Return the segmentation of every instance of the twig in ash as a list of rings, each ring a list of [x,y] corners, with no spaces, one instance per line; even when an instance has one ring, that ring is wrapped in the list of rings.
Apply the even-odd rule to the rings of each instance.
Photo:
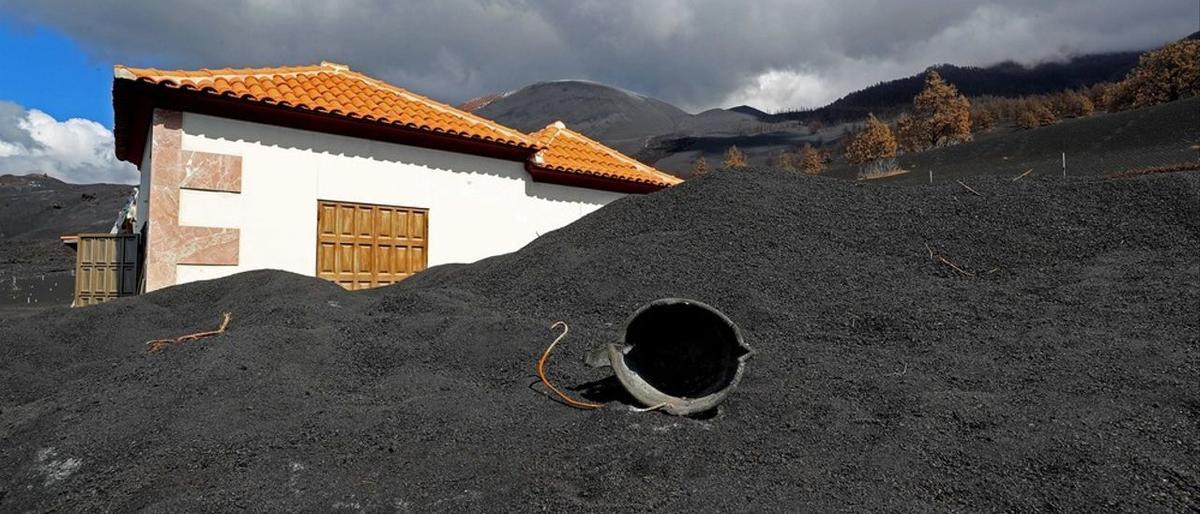
[[[161,339],[149,341],[145,344],[148,346],[147,352],[151,353],[157,353],[165,347],[172,344],[187,342],[207,337],[223,334],[231,320],[231,313],[225,312],[223,315],[223,320],[217,330],[201,332],[180,336],[174,339]]]
[[[1012,183],[1026,176],[1032,172],[1033,171],[1032,167],[1021,174],[1017,176],[1012,179]]]
[[[956,181],[958,184],[970,192],[978,196],[982,197],[983,195],[961,181]]]
[[[929,252],[931,259],[939,262],[951,268],[957,272],[967,277],[975,277],[975,274],[964,270],[957,265],[940,254],[936,254],[932,248],[926,243],[926,247]]]
[[[957,266],[956,264],[950,261],[944,257],[939,255],[937,258],[940,262],[950,267],[956,271],[968,277],[972,277],[976,276],[973,273],[965,271]]]

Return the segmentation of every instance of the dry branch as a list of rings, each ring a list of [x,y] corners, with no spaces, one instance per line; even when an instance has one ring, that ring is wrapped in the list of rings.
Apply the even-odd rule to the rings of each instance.
[[[858,180],[875,180],[895,176],[911,173],[911,170],[896,168],[862,172],[858,174]]]
[[[983,195],[961,181],[956,181],[958,184],[970,192],[978,196],[982,197]]]
[[[975,277],[975,274],[964,270],[953,262],[941,255],[936,253],[927,243],[926,247],[929,253],[931,259],[949,267],[955,271],[967,277]]]
[[[1012,179],[1012,183],[1026,176],[1032,172],[1033,171],[1032,167],[1021,174],[1017,176]]]
[[[968,277],[974,277],[975,275],[960,268],[954,263],[942,256],[938,254],[937,258],[940,262],[950,267],[956,271]]]
[[[225,312],[223,315],[223,320],[220,325],[216,330],[196,333],[180,336],[174,339],[160,339],[149,341],[145,344],[148,346],[147,352],[156,353],[168,345],[181,343],[218,335],[224,333],[231,320],[231,313]]]

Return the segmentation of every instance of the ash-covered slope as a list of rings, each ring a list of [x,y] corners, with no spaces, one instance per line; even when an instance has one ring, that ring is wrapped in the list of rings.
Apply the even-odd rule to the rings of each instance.
[[[89,232],[108,232],[128,198],[133,186],[113,184],[69,184],[43,174],[0,175],[0,318],[18,314],[14,308],[34,308],[46,305],[69,305],[73,298],[75,253],[58,239],[62,235]]]
[[[1200,322],[1194,312],[1200,297],[1200,176],[1177,174],[1118,180],[973,180],[979,198],[956,186],[874,187],[820,177],[752,171],[711,175],[659,193],[622,199],[511,254],[469,265],[437,267],[393,287],[352,294],[323,281],[277,272],[255,272],[0,325],[0,510],[468,510],[639,511],[650,510],[1186,510],[1196,508],[1200,445]],[[565,387],[605,378],[606,373],[583,368],[582,357],[592,345],[614,340],[626,316],[645,301],[667,296],[692,297],[715,305],[740,325],[757,352],[739,388],[716,416],[700,420],[632,412],[619,402],[599,411],[576,411],[546,398],[533,375],[533,363],[555,335],[548,325],[562,319],[572,327],[550,364],[552,378]],[[144,340],[213,328],[223,310],[234,313],[228,333],[146,354]],[[963,274],[930,257],[931,252],[962,268]]]
[[[70,184],[43,174],[0,175],[0,239],[56,239],[62,234],[85,232],[108,232],[134,186],[114,184]]]
[[[1059,62],[1052,61],[1031,65],[1025,65],[1010,61],[983,67],[942,64],[929,67],[968,97],[990,96],[1011,97],[1051,93],[1069,89],[1085,88],[1098,83],[1120,81],[1137,63],[1141,52],[1129,51],[1078,55]],[[790,112],[770,115],[768,119],[817,119],[829,122],[860,120],[869,114],[890,115],[910,106],[913,98],[923,89],[926,71],[906,77],[882,82],[848,94],[823,107],[809,111]]]
[[[1200,162],[1200,98],[1188,98],[1159,105],[1112,113],[1102,113],[1083,118],[1064,120],[1052,125],[1035,129],[1010,131],[1003,130],[977,135],[973,142],[900,155],[897,159],[898,165],[912,173],[883,179],[895,183],[927,183],[930,170],[936,181],[949,181],[984,176],[1014,177],[1028,170],[1033,175],[1061,175],[1064,153],[1069,175],[1100,175],[1144,168]],[[835,177],[854,178],[857,167],[840,162],[826,173]]]
[[[625,139],[672,132],[680,121],[688,117],[687,113],[663,101],[605,85],[586,81],[564,80],[536,83],[492,100],[475,113],[525,132],[536,131],[555,121],[564,121],[573,129],[603,140]]]

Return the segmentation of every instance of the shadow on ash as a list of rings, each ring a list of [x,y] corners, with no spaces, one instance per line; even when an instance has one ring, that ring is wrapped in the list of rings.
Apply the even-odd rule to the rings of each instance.
[[[744,372],[746,361],[755,353],[745,342],[737,325],[717,309],[698,301],[676,298],[664,298],[646,304],[633,313],[626,323],[623,336],[619,341],[599,346],[588,354],[585,362],[594,368],[611,367],[617,381],[634,401],[645,406],[644,410],[659,410],[673,415],[692,416],[713,412],[737,386]],[[545,381],[543,368],[550,351],[567,332],[564,325],[564,332],[547,350],[539,364],[539,372],[547,386],[570,405],[585,408],[598,408],[604,404],[576,400],[568,397]]]

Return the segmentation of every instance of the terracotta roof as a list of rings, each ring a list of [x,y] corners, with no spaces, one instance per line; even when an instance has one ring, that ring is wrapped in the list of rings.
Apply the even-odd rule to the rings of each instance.
[[[589,175],[662,187],[674,185],[682,182],[682,180],[644,164],[566,127],[560,120],[530,135],[539,147],[544,147],[533,158],[532,164],[542,168],[572,174]]]
[[[241,99],[246,101],[337,115],[390,125],[518,147],[537,148],[531,138],[513,129],[350,70],[348,66],[323,61],[320,65],[288,67],[230,69],[170,70],[132,68],[118,65],[114,67],[114,79],[149,83],[167,87]]]
[[[266,115],[277,113],[283,117],[272,117],[277,123],[309,130],[326,130],[358,137],[377,138],[416,145],[525,161],[534,180],[625,192],[648,192],[678,183],[682,180],[648,166],[567,128],[560,121],[530,135],[350,70],[346,65],[324,62],[318,65],[288,67],[182,70],[114,66],[114,128],[117,156],[123,160],[140,163],[152,108],[189,109],[199,106],[225,115],[227,109],[238,109],[242,102],[267,109]],[[343,118],[327,121],[313,114]]]

